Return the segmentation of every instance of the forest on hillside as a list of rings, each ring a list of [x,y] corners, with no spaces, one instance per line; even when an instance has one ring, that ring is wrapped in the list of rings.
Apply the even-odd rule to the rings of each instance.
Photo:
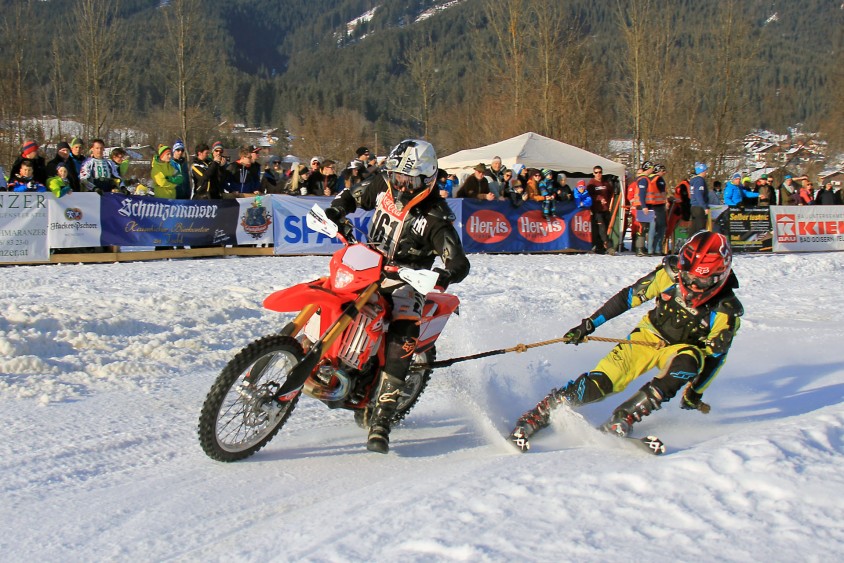
[[[381,151],[404,136],[423,136],[433,141],[441,153],[481,145],[529,130],[603,153],[610,138],[632,137],[640,158],[660,148],[681,164],[706,155],[717,162],[733,149],[735,140],[756,127],[782,132],[797,122],[820,132],[835,147],[842,146],[844,67],[842,40],[844,7],[834,0],[545,0],[289,0],[255,3],[242,0],[3,0],[0,18],[0,125],[0,162],[7,162],[22,138],[45,133],[23,129],[24,118],[41,116],[72,117],[85,124],[87,137],[106,137],[124,126],[141,131],[147,144],[176,137],[205,140],[221,136],[220,123],[278,128],[283,151],[344,156],[363,142]]]

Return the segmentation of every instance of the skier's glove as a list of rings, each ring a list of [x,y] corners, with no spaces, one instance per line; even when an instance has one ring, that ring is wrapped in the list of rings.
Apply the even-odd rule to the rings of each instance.
[[[564,336],[566,343],[578,345],[583,342],[586,337],[594,332],[595,328],[593,321],[589,318],[584,318],[578,326],[574,327],[568,331]]]
[[[708,414],[711,408],[710,405],[702,401],[702,394],[695,392],[689,385],[685,390],[680,403],[680,408],[687,410],[697,410],[704,414]]]

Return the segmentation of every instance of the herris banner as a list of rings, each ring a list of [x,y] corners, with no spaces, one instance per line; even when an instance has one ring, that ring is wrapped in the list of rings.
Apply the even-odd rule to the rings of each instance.
[[[517,208],[506,202],[486,202],[464,199],[462,212],[463,226],[461,234],[464,247],[468,253],[499,252],[525,252],[555,251],[567,249],[586,251],[591,250],[591,212],[587,210],[578,210],[573,203],[557,205],[557,216],[547,219],[543,217],[540,204],[533,202],[528,202]]]

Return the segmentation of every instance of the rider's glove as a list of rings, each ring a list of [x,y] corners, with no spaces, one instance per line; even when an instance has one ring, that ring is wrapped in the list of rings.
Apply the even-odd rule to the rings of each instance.
[[[593,321],[589,318],[584,318],[578,326],[574,327],[568,331],[564,336],[566,343],[576,345],[584,341],[586,337],[594,332],[595,328]]]
[[[451,274],[447,271],[441,268],[434,268],[431,270],[439,274],[439,276],[436,282],[435,287],[436,291],[444,292],[449,284]]]
[[[337,208],[332,206],[328,206],[324,211],[327,218],[339,226],[343,218],[343,213]]]
[[[702,395],[693,390],[691,386],[687,386],[680,402],[680,408],[687,410],[699,410],[701,413],[706,414],[710,412],[710,405],[702,401]]]

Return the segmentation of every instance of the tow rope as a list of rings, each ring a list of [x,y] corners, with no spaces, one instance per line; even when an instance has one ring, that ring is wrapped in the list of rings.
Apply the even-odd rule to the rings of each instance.
[[[529,344],[518,344],[510,348],[500,349],[459,357],[431,362],[426,364],[413,364],[413,369],[433,369],[447,367],[460,362],[513,352],[521,353],[533,348],[544,346],[557,343],[563,343],[568,342],[567,338],[563,337]],[[653,342],[593,336],[586,336],[582,342],[604,342],[620,344],[639,345],[647,346],[659,349],[665,346],[663,341]]]

